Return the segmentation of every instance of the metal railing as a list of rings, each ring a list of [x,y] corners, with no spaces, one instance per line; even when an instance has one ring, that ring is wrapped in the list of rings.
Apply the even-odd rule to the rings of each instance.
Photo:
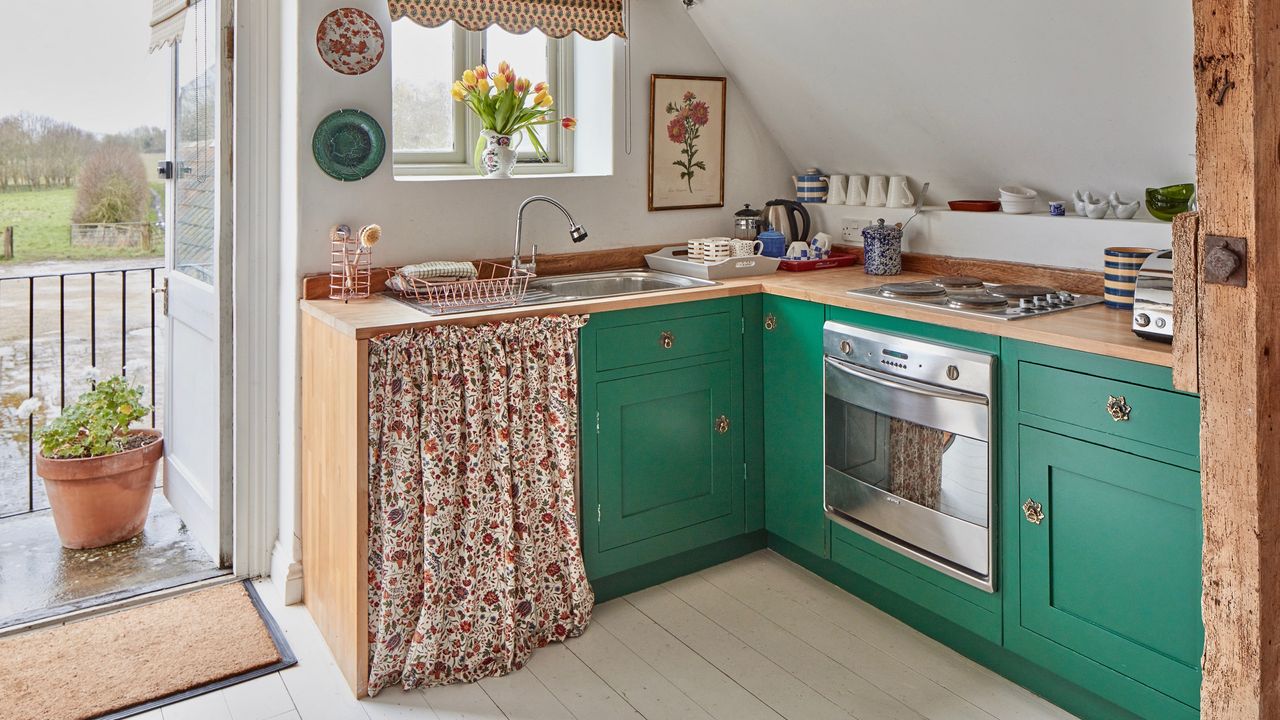
[[[46,509],[46,498],[34,470],[35,429],[72,401],[92,384],[87,369],[91,367],[103,376],[116,373],[125,374],[127,367],[145,359],[145,371],[128,373],[146,383],[153,426],[159,423],[163,412],[158,403],[157,378],[162,378],[163,346],[159,302],[153,290],[162,286],[163,265],[0,277],[0,407],[0,497],[0,519]],[[28,398],[40,399],[42,409],[24,418],[18,415],[15,407]]]

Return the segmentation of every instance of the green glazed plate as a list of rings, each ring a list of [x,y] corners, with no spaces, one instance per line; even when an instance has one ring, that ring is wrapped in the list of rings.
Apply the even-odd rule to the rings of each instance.
[[[385,136],[379,124],[367,113],[353,109],[341,109],[327,116],[319,124],[313,136],[313,153],[318,166],[330,176],[341,181],[356,181],[368,177],[379,167],[385,154],[386,146]]]

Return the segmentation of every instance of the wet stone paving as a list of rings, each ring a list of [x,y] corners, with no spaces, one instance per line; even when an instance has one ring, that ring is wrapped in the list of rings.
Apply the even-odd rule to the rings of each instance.
[[[132,540],[93,550],[69,550],[62,547],[58,539],[52,516],[47,510],[0,520],[0,628],[27,623],[75,610],[225,574],[194,540],[177,514],[158,490],[153,498],[149,519],[143,533]]]

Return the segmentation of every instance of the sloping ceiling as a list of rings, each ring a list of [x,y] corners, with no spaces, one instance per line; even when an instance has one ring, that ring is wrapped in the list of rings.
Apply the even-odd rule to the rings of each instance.
[[[1165,0],[1075,0],[1069,3],[1046,0],[698,0],[689,13],[797,169],[816,165],[828,173],[907,174],[914,183],[931,180],[930,205],[950,199],[993,197],[999,184],[1020,183],[1039,189],[1042,197],[1068,198],[1077,186],[1135,198],[1144,187],[1193,180],[1195,104],[1191,65],[1193,40],[1190,2]]]

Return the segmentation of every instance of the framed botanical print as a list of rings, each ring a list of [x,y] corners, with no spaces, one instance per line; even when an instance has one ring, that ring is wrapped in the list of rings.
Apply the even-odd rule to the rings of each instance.
[[[724,191],[726,77],[651,75],[648,192],[649,211],[679,209],[724,207]]]

